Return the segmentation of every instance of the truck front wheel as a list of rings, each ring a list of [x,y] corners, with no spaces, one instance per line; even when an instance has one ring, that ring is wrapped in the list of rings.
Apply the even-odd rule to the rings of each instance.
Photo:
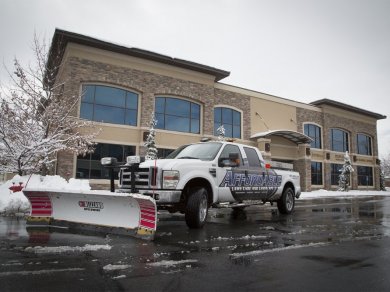
[[[287,187],[283,192],[282,196],[281,197],[277,202],[278,209],[280,213],[285,214],[290,214],[293,212],[295,204],[295,195],[293,189],[289,187]]]
[[[207,190],[202,187],[198,187],[190,190],[190,194],[186,205],[185,216],[186,223],[189,228],[202,228],[206,221],[208,210],[208,197]]]

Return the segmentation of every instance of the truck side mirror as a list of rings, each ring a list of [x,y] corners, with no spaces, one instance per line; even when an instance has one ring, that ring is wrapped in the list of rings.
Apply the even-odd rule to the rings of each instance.
[[[101,165],[105,167],[115,167],[117,164],[117,159],[114,157],[105,157],[101,159]]]

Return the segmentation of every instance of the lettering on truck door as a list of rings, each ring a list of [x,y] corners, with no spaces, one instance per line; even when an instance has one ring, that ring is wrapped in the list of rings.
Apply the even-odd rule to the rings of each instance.
[[[282,177],[276,174],[274,170],[266,169],[262,164],[255,149],[247,147],[244,147],[244,151],[247,158],[245,164],[241,164],[226,170],[225,175],[220,184],[220,189],[228,188],[236,201],[251,200],[264,200],[272,196],[276,192],[278,187],[281,185]]]
[[[225,183],[227,175],[232,173],[233,169],[239,168],[243,165],[243,161],[241,153],[239,147],[236,145],[226,144],[220,155],[218,159],[217,175],[218,193],[219,201],[224,202],[233,202],[236,200],[233,196],[230,184]]]

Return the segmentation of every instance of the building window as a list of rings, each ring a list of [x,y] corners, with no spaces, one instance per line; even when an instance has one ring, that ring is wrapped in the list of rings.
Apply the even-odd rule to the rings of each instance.
[[[158,152],[157,157],[160,158],[164,158],[166,157],[174,151],[174,149],[169,149],[161,148],[156,149],[158,150]]]
[[[373,171],[372,167],[361,166],[357,166],[358,185],[361,186],[373,186]]]
[[[349,151],[349,140],[348,133],[342,130],[338,129],[331,129],[330,142],[332,151],[343,152]]]
[[[311,143],[311,148],[316,148],[320,149],[322,148],[321,137],[321,129],[319,126],[312,124],[305,124],[304,127],[304,131],[305,135],[309,136],[313,141]]]
[[[237,111],[230,108],[220,107],[216,107],[214,110],[214,135],[218,136],[217,130],[222,124],[225,130],[225,137],[237,138],[240,139],[241,137],[241,113]]]
[[[76,178],[85,179],[109,179],[109,170],[101,166],[100,162],[101,158],[106,157],[114,157],[120,162],[125,162],[127,156],[135,155],[136,147],[134,146],[119,145],[113,144],[106,144],[98,143],[93,153],[83,156],[81,155],[77,157],[77,163]],[[113,175],[116,179],[118,177],[117,172]]]
[[[318,162],[311,162],[311,181],[312,185],[323,185],[322,174],[322,163]]]
[[[342,164],[331,164],[331,185],[338,185],[339,183],[339,177],[341,173],[341,170],[343,166]]]
[[[200,105],[195,103],[180,99],[176,98],[168,97],[156,97],[155,102],[155,114],[157,121],[156,128],[174,131],[191,133],[198,134],[200,133]]]
[[[117,88],[100,85],[84,85],[82,88],[83,92],[80,109],[80,117],[89,120],[106,123],[121,124],[136,126],[137,124],[138,100],[138,94],[132,92]]]
[[[357,144],[358,154],[365,155],[372,155],[371,141],[371,137],[368,136],[363,134],[357,134]]]

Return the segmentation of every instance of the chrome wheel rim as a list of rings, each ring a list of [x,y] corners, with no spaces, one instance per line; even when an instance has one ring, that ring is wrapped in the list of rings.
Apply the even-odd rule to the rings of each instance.
[[[291,191],[290,190],[287,194],[286,199],[286,206],[288,211],[291,211],[293,207],[294,203],[294,200],[293,195]]]
[[[199,216],[200,222],[201,222],[205,221],[207,213],[207,201],[206,196],[203,195],[200,203],[199,210]]]

